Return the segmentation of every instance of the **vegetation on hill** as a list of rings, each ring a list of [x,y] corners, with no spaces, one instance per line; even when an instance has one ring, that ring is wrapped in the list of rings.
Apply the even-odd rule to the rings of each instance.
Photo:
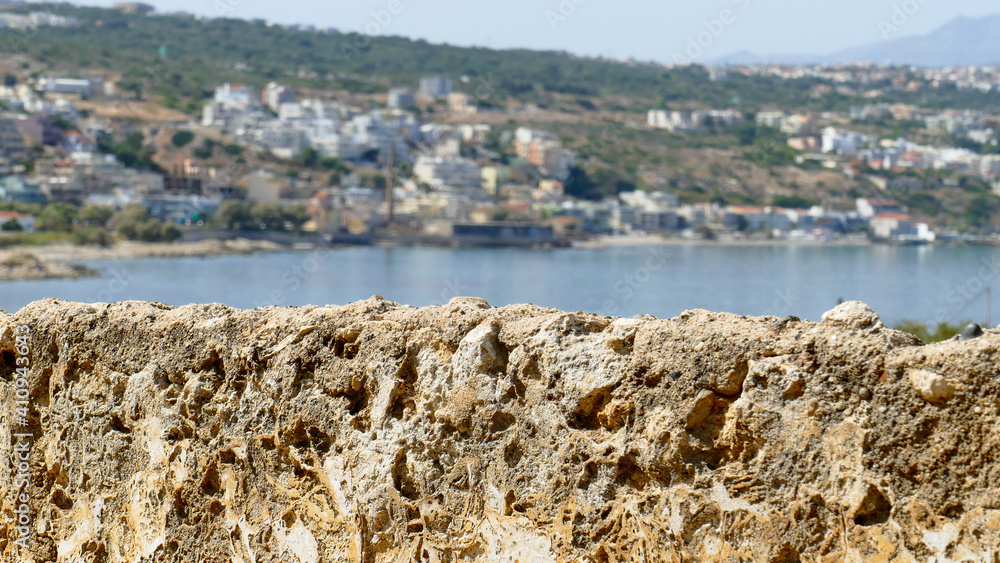
[[[476,95],[485,106],[510,98],[544,103],[553,94],[571,95],[582,99],[581,108],[596,108],[593,98],[620,95],[643,98],[660,107],[692,102],[711,107],[737,107],[751,112],[762,107],[807,108],[818,110],[842,109],[863,99],[836,92],[827,81],[808,77],[794,80],[734,74],[723,80],[711,81],[706,70],[698,66],[667,68],[654,64],[582,58],[556,51],[500,50],[439,45],[400,37],[297,30],[268,24],[261,20],[205,19],[183,14],[146,16],[126,14],[110,9],[59,4],[23,4],[9,9],[24,12],[41,10],[76,17],[80,24],[73,28],[42,27],[27,33],[9,33],[0,44],[0,52],[22,52],[45,64],[72,69],[117,69],[125,72],[124,89],[139,97],[158,92],[169,106],[194,112],[217,84],[226,80],[262,85],[273,79],[294,85],[341,89],[361,93],[383,92],[388,85],[415,86],[422,75],[441,74],[456,78],[456,87]],[[965,92],[944,88],[907,92],[886,84],[870,84],[889,93],[894,101],[919,103],[933,107],[1000,107],[1000,93]]]
[[[825,170],[790,147],[781,131],[755,125],[753,113],[761,109],[844,111],[851,105],[878,102],[914,103],[926,107],[976,108],[1000,111],[1000,93],[925,87],[911,93],[890,83],[870,83],[864,87],[884,93],[874,100],[818,78],[785,79],[732,73],[725,79],[713,80],[703,67],[676,67],[580,58],[565,53],[456,47],[397,37],[371,37],[350,33],[306,31],[235,19],[203,19],[181,14],[147,16],[124,14],[116,10],[63,4],[29,4],[7,7],[15,12],[46,11],[78,18],[75,28],[41,28],[27,32],[6,29],[0,36],[0,60],[16,51],[64,76],[106,71],[123,76],[116,88],[134,98],[195,114],[223,81],[246,83],[261,87],[270,81],[322,90],[360,94],[365,104],[378,104],[373,95],[394,86],[415,87],[422,76],[438,74],[454,78],[456,88],[476,96],[481,107],[500,106],[512,100],[535,105],[540,111],[479,114],[494,128],[480,157],[517,167],[511,146],[498,140],[521,125],[551,131],[577,156],[566,185],[568,195],[594,200],[635,189],[669,190],[684,203],[754,204],[804,208],[815,204],[838,210],[853,209],[855,198],[888,195],[901,201],[918,220],[970,230],[986,230],[1000,215],[1000,201],[988,184],[943,170],[925,174],[922,187],[885,193],[864,180],[866,174],[893,175],[869,169],[848,178],[841,171]],[[231,174],[263,164],[293,176],[302,173],[339,183],[353,168],[308,149],[296,160],[283,162],[247,151],[239,145],[177,129],[158,141],[129,126],[96,139],[99,152],[115,155],[125,166],[155,171],[165,167],[163,155],[187,154]],[[734,108],[744,112],[748,120],[736,126],[714,125],[701,132],[676,133],[644,127],[645,110],[654,109]],[[269,210],[229,209],[223,223],[248,227],[298,228],[299,218],[278,218]],[[918,120],[851,124],[874,136],[906,136],[930,143]],[[154,236],[151,227],[118,234],[138,238]],[[362,178],[378,188],[385,176],[375,175]],[[987,144],[971,147],[984,153],[999,149]],[[4,83],[18,82],[19,76],[4,75]],[[445,106],[440,101],[430,109],[436,113]],[[133,102],[98,101],[107,105]],[[946,174],[956,182],[941,183]],[[73,125],[56,123],[68,131]]]

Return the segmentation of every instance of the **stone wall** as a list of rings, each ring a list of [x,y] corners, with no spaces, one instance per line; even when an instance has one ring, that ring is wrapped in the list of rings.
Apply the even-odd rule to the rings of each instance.
[[[827,314],[822,323],[689,311],[673,319],[619,319],[526,306],[491,308],[482,300],[460,297],[443,306],[417,309],[375,298],[347,306],[237,310],[214,304],[174,308],[152,303],[83,304],[46,300],[0,318],[0,443],[11,462],[0,467],[0,551],[6,561],[29,555],[36,561],[288,562],[825,561],[1000,561],[1000,379],[998,373],[1000,334],[924,346],[911,336],[888,329],[861,303],[848,303]],[[27,457],[28,483],[19,489],[17,457]],[[18,388],[30,408],[26,422],[17,415]],[[20,382],[16,367],[23,356],[31,361]],[[31,523],[23,530],[16,526],[23,513]]]

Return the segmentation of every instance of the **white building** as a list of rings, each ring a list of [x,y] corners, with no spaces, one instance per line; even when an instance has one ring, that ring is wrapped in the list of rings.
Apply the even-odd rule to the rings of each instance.
[[[649,126],[656,128],[667,129],[673,131],[680,131],[689,130],[694,128],[690,116],[681,112],[676,111],[656,110],[650,110],[647,115],[647,122]]]
[[[492,129],[490,125],[486,124],[462,124],[457,127],[458,134],[459,133],[463,141],[479,143],[485,141],[487,135]]]
[[[793,224],[793,216],[786,212],[786,210],[769,206],[764,207],[750,206],[733,206],[728,208],[728,212],[734,215],[743,217],[746,223],[744,230],[748,232],[768,231],[772,232],[777,231],[785,231],[791,228]]]
[[[330,134],[330,135],[310,137],[309,141],[312,148],[316,150],[322,157],[329,158],[337,158],[343,160],[353,160],[359,158],[362,152],[362,148],[350,138],[339,134]]]
[[[647,114],[647,123],[650,127],[666,129],[673,131],[695,131],[711,125],[718,126],[727,126],[742,122],[744,118],[743,114],[736,110],[717,110],[684,112],[660,110],[650,110]]]
[[[813,128],[813,124],[812,119],[807,116],[801,115],[791,115],[782,120],[779,128],[782,133],[791,136],[797,136],[810,133]]]
[[[1000,155],[983,155],[980,161],[980,169],[979,171],[981,176],[987,178],[995,178],[1000,176]]]
[[[272,82],[265,87],[263,94],[263,103],[277,113],[280,107],[285,104],[294,102],[296,98],[294,89]]]
[[[468,159],[449,157],[435,157],[421,156],[416,160],[413,171],[418,180],[429,185],[435,189],[464,188],[482,188],[482,173],[480,167]]]
[[[908,215],[897,213],[887,213],[878,215],[871,219],[870,225],[873,235],[879,239],[889,239],[895,237],[917,235],[916,229]]]
[[[869,139],[866,135],[855,132],[839,132],[836,128],[828,127],[822,132],[822,139],[821,150],[824,154],[833,152],[845,154],[852,154],[856,153],[862,149]]]
[[[425,77],[420,80],[419,94],[431,97],[445,97],[452,93],[453,87],[453,83],[452,79],[444,77],[434,76],[432,77]]]
[[[306,146],[306,140],[303,132],[294,128],[285,126],[278,121],[267,126],[253,131],[249,136],[252,142],[259,147],[268,150],[273,154],[283,159],[293,159],[299,155]]]
[[[203,127],[211,127],[215,125],[216,119],[216,105],[212,104],[206,104],[203,108],[203,113],[201,123]]]
[[[92,92],[92,88],[91,81],[87,79],[49,78],[44,78],[39,81],[39,85],[42,90],[49,93],[66,94],[85,96],[90,96]]]
[[[75,27],[78,22],[77,18],[57,15],[45,12],[33,12],[29,14],[14,14],[0,13],[0,28],[7,27],[20,30],[32,30],[37,28],[46,26],[59,27]],[[10,4],[10,2],[0,2],[0,5],[5,4]]]
[[[24,136],[21,131],[16,120],[0,115],[0,158],[13,162],[19,161],[26,156],[24,140]]]
[[[13,221],[19,224],[21,230],[25,232],[34,232],[35,228],[35,218],[31,215],[27,215],[11,211],[0,211],[0,227],[10,221]]]
[[[214,101],[226,109],[246,109],[257,104],[255,92],[251,86],[241,85],[235,85],[228,83],[216,88]]]
[[[903,207],[897,202],[893,200],[878,198],[860,198],[856,200],[856,208],[859,215],[863,218],[872,218],[876,216],[888,214],[893,215],[899,215],[903,213]]]
[[[679,201],[676,195],[660,191],[653,192],[641,191],[633,191],[631,192],[623,192],[619,194],[618,198],[628,206],[646,211],[658,211],[677,208]]]
[[[403,88],[396,88],[389,91],[388,104],[390,108],[401,109],[411,108],[415,106],[415,99],[413,94],[409,89]]]
[[[515,142],[527,144],[536,141],[556,141],[556,136],[547,131],[535,130],[523,127],[519,127],[515,132]]]
[[[764,126],[779,129],[786,116],[785,112],[779,111],[768,111],[766,112],[759,112],[756,116],[756,124],[759,126]]]

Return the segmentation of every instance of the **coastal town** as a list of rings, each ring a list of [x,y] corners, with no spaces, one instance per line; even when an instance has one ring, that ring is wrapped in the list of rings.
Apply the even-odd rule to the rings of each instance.
[[[885,92],[864,85],[889,83],[905,93],[940,88],[986,93],[1000,88],[1000,69],[989,67],[932,70],[860,64],[823,66],[749,65],[709,68],[712,82],[765,75],[787,81],[809,77],[824,81],[812,95],[850,95],[872,101],[840,111],[763,107],[755,111],[741,109],[739,99],[726,108],[673,109],[690,103],[617,113],[597,137],[584,143],[544,124],[552,109],[498,99],[488,79],[432,75],[364,97],[294,87],[276,80],[261,86],[221,82],[201,105],[181,112],[169,99],[154,100],[148,92],[167,79],[153,70],[139,83],[112,72],[45,73],[25,59],[5,70],[0,92],[0,194],[4,235],[49,231],[71,232],[78,243],[108,244],[110,233],[129,240],[166,241],[242,236],[281,242],[304,239],[347,244],[432,244],[488,246],[549,246],[625,237],[698,241],[869,243],[991,243],[998,239],[988,220],[994,195],[1000,192],[1000,116],[983,110],[929,108],[914,104],[878,102]],[[709,164],[710,177],[693,174],[681,179],[643,161],[611,179],[589,175],[583,161],[632,133],[668,135],[673,143],[734,139],[728,162]],[[42,13],[1,15],[0,24],[8,28],[81,25],[73,18]],[[938,214],[936,194],[951,187],[976,195],[960,213]],[[813,182],[819,192],[799,193],[801,181],[787,179],[778,169]],[[121,3],[115,8],[129,14],[150,13],[151,6]],[[833,194],[821,191],[835,181],[840,189]]]
[[[626,3],[571,0],[329,2],[0,0],[0,430],[9,460],[0,475],[0,561],[211,563],[562,563],[1000,561],[1000,316],[994,290],[1000,283],[1000,11],[991,2],[740,0]]]

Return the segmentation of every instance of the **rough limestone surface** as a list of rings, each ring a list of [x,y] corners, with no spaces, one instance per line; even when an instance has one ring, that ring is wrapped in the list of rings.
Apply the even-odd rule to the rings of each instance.
[[[5,561],[114,562],[521,562],[740,561],[756,562],[1000,561],[1000,333],[924,346],[914,337],[888,329],[863,304],[844,304],[819,323],[690,311],[672,319],[620,319],[527,306],[492,308],[480,299],[458,298],[445,305],[418,309],[375,298],[345,306],[237,310],[219,305],[166,306],[153,303],[80,304],[46,299],[0,317],[0,442],[8,459],[19,454],[13,432],[34,435],[26,456],[31,478],[23,489],[31,521],[25,549],[16,543],[16,467],[8,461],[0,470],[0,551]],[[31,397],[27,427],[19,427],[15,409],[21,327],[28,327],[31,368],[21,385]]]

